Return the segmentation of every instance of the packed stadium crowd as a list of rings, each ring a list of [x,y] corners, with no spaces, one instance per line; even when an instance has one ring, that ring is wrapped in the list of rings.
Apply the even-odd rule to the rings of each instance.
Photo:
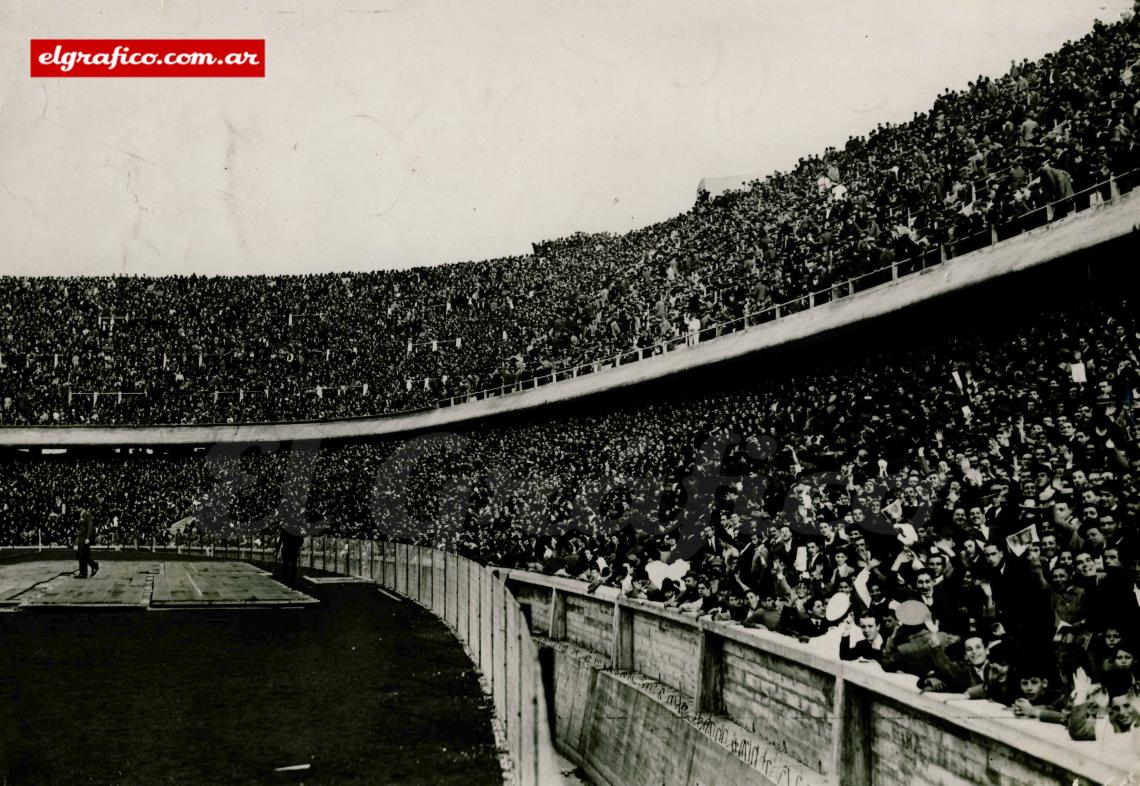
[[[8,541],[69,544],[79,505],[94,510],[104,544],[164,538],[178,521],[184,540],[257,535],[269,541],[280,524],[303,522],[309,533],[390,539],[452,549],[483,562],[562,575],[691,614],[811,639],[841,628],[840,657],[878,661],[886,669],[914,674],[923,690],[963,692],[1010,706],[1018,714],[1068,724],[1075,738],[1088,738],[1099,717],[1123,729],[1134,721],[1140,638],[1140,543],[1136,465],[1140,327],[1133,304],[1116,301],[1051,311],[1012,328],[972,329],[968,321],[926,346],[890,349],[773,374],[715,394],[660,397],[585,414],[544,415],[510,425],[485,424],[454,433],[344,444],[242,447],[223,446],[186,456],[143,451],[13,460],[0,465],[0,508]]]
[[[809,292],[828,300],[851,292],[844,281],[894,265],[904,275],[927,260],[950,257],[1111,197],[1113,188],[1131,189],[1140,154],[1135,138],[1140,93],[1136,17],[1110,25],[1098,23],[1088,35],[1036,61],[1014,62],[1000,79],[980,76],[963,90],[944,90],[929,110],[902,124],[882,124],[866,135],[713,199],[701,191],[691,211],[625,235],[584,234],[536,244],[530,256],[374,273],[260,277],[0,278],[0,424],[249,422],[347,417],[419,409],[485,389],[511,389],[522,380],[613,357],[640,358],[662,351],[663,342],[692,343],[716,324],[769,313],[776,303],[791,311],[806,307]]]

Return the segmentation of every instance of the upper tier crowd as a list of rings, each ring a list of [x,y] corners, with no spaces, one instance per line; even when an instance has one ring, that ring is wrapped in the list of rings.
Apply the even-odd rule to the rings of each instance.
[[[986,329],[966,322],[922,348],[901,347],[836,363],[807,359],[802,369],[756,371],[761,380],[712,395],[670,395],[594,413],[532,416],[531,421],[395,440],[320,446],[217,447],[195,454],[131,452],[11,460],[0,466],[0,510],[9,542],[70,544],[80,505],[93,510],[104,545],[167,536],[176,521],[182,538],[214,540],[245,534],[271,540],[279,526],[299,523],[311,534],[388,538],[454,550],[486,563],[554,573],[688,613],[812,640],[840,628],[839,656],[877,661],[886,669],[914,674],[923,690],[963,692],[1009,706],[1017,714],[1065,724],[1076,739],[1126,740],[1140,713],[1140,554],[1137,417],[1140,412],[1140,325],[1134,305],[1120,301],[1051,311],[1015,328]]]
[[[713,198],[700,192],[693,209],[656,225],[619,235],[583,235],[535,244],[532,255],[484,262],[360,274],[257,277],[0,278],[0,424],[228,423],[375,415],[435,406],[441,401],[610,357],[643,357],[661,350],[662,342],[691,342],[716,325],[818,293],[844,297],[850,278],[897,264],[905,274],[917,259],[949,257],[1110,197],[1109,175],[1126,191],[1140,162],[1136,133],[1140,104],[1138,19],[1130,17],[1110,26],[1098,23],[1088,35],[1035,62],[1014,62],[1002,78],[979,77],[963,90],[942,92],[929,111],[799,161],[797,166]]]

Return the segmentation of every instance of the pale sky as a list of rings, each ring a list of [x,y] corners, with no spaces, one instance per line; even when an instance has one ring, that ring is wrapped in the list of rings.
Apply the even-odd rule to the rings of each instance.
[[[422,2],[415,0],[0,0],[0,272],[8,274],[282,273],[389,268],[529,253],[530,243],[578,231],[622,231],[653,223],[690,208],[701,177],[765,174],[885,122],[904,120],[929,106],[942,87],[961,87],[979,74],[1000,75],[1013,58],[1036,57],[1088,32],[1095,18],[1117,20],[1130,1],[1019,0],[768,2],[764,0],[589,0]],[[29,38],[265,38],[265,79],[32,79],[29,75]]]

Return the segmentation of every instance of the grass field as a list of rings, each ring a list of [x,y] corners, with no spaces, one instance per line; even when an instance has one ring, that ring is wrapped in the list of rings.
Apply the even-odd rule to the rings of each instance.
[[[486,784],[503,782],[490,725],[490,715],[470,663],[454,638],[438,620],[410,602],[395,602],[368,585],[302,586],[322,603],[307,609],[143,611],[28,611],[0,614],[0,784],[343,784]],[[275,768],[309,763],[307,771],[275,772]]]

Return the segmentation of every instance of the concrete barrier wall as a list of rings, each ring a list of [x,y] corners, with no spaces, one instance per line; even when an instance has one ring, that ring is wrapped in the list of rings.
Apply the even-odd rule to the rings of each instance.
[[[575,594],[565,594],[564,598],[565,608],[565,623],[566,639],[586,649],[608,656],[611,651],[611,640],[614,616],[612,610],[591,602]]]
[[[543,786],[562,782],[549,726],[543,679],[537,646],[531,635],[523,610],[493,570],[459,556],[430,548],[392,543],[331,538],[309,538],[302,557],[309,567],[369,579],[414,601],[440,617],[466,646],[474,662],[480,667],[494,702],[496,719],[502,726],[512,769],[512,780],[520,786]],[[257,554],[271,560],[272,553],[262,549]]]
[[[682,706],[660,700],[660,696],[590,658],[554,650],[553,673],[556,713],[556,736],[569,756],[598,783],[631,786],[678,786],[702,784],[720,786],[784,784],[806,786],[804,780],[796,781],[767,761],[767,765],[755,755],[756,767],[745,758],[734,754],[730,742],[706,733],[691,721]]]
[[[947,786],[1125,784],[1140,768],[1140,751],[1107,755],[1093,743],[1072,741],[1063,726],[1013,718],[1009,711],[988,701],[968,701],[954,695],[920,694],[913,676],[885,673],[875,664],[843,663],[834,653],[773,633],[706,621],[652,604],[590,594],[580,582],[510,570],[507,583],[519,603],[530,607],[542,648],[552,653],[556,742],[565,755],[584,767],[596,781],[612,785],[765,783],[786,786],[829,786],[937,784]]]
[[[724,713],[810,772],[825,776],[837,776],[832,756],[836,718],[834,702],[835,680],[832,676],[737,641],[723,639],[721,699]]]
[[[413,414],[377,418],[295,423],[195,426],[56,426],[0,428],[0,444],[11,446],[146,445],[245,443],[352,438],[374,435],[392,435],[414,430],[439,429],[477,419],[527,409],[656,379],[681,371],[726,360],[890,313],[937,296],[953,292],[1017,271],[1026,270],[1064,256],[1133,233],[1140,224],[1140,194],[1132,190],[1111,201],[1084,210],[996,244],[818,306],[689,347],[611,369],[572,378],[512,394]]]
[[[1128,785],[1140,771],[1140,752],[1106,757],[1095,743],[1072,742],[1062,726],[1015,719],[996,704],[916,691],[914,677],[886,673],[874,665],[848,663],[777,634],[704,621],[658,606],[589,594],[581,582],[518,571],[496,571],[430,548],[369,541],[309,538],[301,559],[311,567],[363,577],[412,598],[467,635],[463,640],[488,683],[520,784],[560,782],[553,743],[598,782],[612,786],[751,783],[799,786],[940,784],[947,786]],[[221,558],[274,561],[274,550],[249,538],[174,545],[143,544],[159,553],[199,554]],[[540,649],[551,653],[554,727],[552,741],[539,658]]]

